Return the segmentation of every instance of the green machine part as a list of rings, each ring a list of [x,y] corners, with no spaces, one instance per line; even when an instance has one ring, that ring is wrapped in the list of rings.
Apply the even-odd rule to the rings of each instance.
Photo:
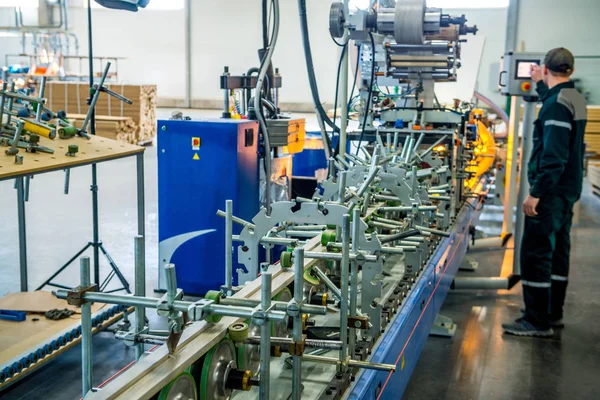
[[[228,399],[231,395],[231,391],[224,388],[222,383],[228,368],[238,369],[235,357],[235,348],[231,339],[225,338],[218,344],[212,348],[197,362],[192,366],[191,375],[195,378],[198,385],[199,400],[223,400]]]
[[[207,292],[204,298],[208,300],[212,300],[217,304],[219,304],[222,296],[222,292],[212,290]],[[205,319],[207,320],[205,321],[212,323],[218,323],[222,318],[222,316],[215,315],[211,315]]]
[[[161,391],[158,395],[157,400],[165,400],[192,399],[196,400],[198,399],[196,383],[191,373],[186,370],[186,371],[173,380],[165,387]]]

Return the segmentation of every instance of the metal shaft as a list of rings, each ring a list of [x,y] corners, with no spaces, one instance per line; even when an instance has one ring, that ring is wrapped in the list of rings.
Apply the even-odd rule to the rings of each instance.
[[[8,82],[4,81],[2,87],[2,91],[0,101],[0,129],[3,125],[3,116],[6,99],[7,83]]]
[[[339,354],[339,358],[340,362],[345,362],[348,355],[347,341],[348,335],[348,290],[349,267],[350,259],[350,216],[346,213],[343,217],[342,230],[342,248],[341,271],[341,291],[340,314],[340,339],[342,343],[342,348]],[[340,364],[338,367],[338,372],[344,372],[344,364]]]
[[[271,327],[271,323],[265,322],[261,327],[261,334],[260,357],[261,361],[260,368],[260,374],[259,397],[262,400],[269,400],[270,382],[270,355],[271,347],[270,343]],[[264,272],[261,276],[262,280],[261,293],[261,310],[266,313],[271,305],[271,296],[272,276],[270,273]]]
[[[358,263],[355,261],[351,263],[350,294],[350,316],[354,318],[357,314],[358,281]],[[359,250],[360,224],[360,211],[355,209],[353,212],[352,231],[352,253],[357,254]],[[356,329],[352,326],[350,330],[349,347],[349,353],[351,357],[354,355],[356,343]]]
[[[21,291],[26,293],[28,290],[28,278],[27,255],[27,246],[26,223],[25,201],[24,194],[24,178],[19,176],[16,180],[18,214],[19,240],[19,253],[20,269]]]
[[[379,370],[388,372],[396,370],[396,366],[392,364],[387,364],[370,362],[360,361],[350,359],[342,364],[352,367],[357,367],[367,369]],[[302,358],[305,361],[328,364],[336,364],[340,367],[340,361],[333,357],[328,357],[320,356],[309,354],[304,354]]]
[[[81,127],[81,131],[85,132],[87,131],[87,127],[90,121],[100,94],[101,92],[100,90],[96,90],[93,97],[91,102],[90,107]],[[111,64],[111,63],[107,61],[106,66],[100,81],[98,88],[101,88],[104,84],[106,78],[108,74]]]
[[[175,265],[173,264],[168,264],[164,267],[166,279],[167,293],[167,299],[170,305],[174,302],[176,296],[177,290],[177,285]]]
[[[134,238],[135,266],[135,296],[146,297],[145,284],[145,270],[144,237],[139,235]],[[139,306],[135,308],[135,330],[137,335],[144,331],[145,327],[145,319],[146,315],[145,308]],[[135,346],[136,357],[138,361],[145,351],[143,343],[140,343]]]
[[[91,307],[91,303],[86,301],[81,307],[81,320],[82,334],[81,338],[82,358],[82,397],[85,397],[92,388],[92,377],[93,373],[92,356],[92,328]],[[80,259],[80,283],[81,287],[88,287],[90,284],[90,258],[86,256]]]
[[[251,229],[255,229],[255,225],[238,217],[234,216],[232,216],[232,222],[234,222],[245,227],[247,226]],[[223,210],[218,210],[216,215],[221,217],[226,218],[226,214]]]
[[[294,266],[295,270],[294,281],[294,300],[296,304],[301,305],[303,297],[304,250],[304,248],[296,248],[294,256]],[[301,357],[297,355],[293,355],[293,362],[292,389],[292,400],[300,400],[301,398],[302,387],[301,380]],[[302,316],[300,312],[293,318],[293,339],[296,343],[302,341]]]
[[[233,204],[232,200],[226,200],[226,207],[225,230],[225,288],[228,296],[231,294],[233,274],[233,248],[232,239],[233,229],[232,225],[233,211]]]
[[[35,121],[39,123],[40,122],[43,109],[45,90],[46,86],[47,78],[46,76],[42,76],[40,84],[39,94],[39,98],[42,99],[42,103],[38,103],[37,108]]]

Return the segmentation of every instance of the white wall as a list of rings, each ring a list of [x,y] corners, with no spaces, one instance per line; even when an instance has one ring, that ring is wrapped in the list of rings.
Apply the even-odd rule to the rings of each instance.
[[[179,105],[185,96],[184,61],[184,10],[168,11],[142,10],[137,13],[100,9],[94,9],[95,55],[128,57],[119,65],[122,79],[131,83],[154,83],[158,85],[159,98]],[[223,3],[210,0],[193,0],[192,5],[192,94],[195,104],[216,105],[221,101],[222,95],[219,89],[219,77],[227,64],[233,74],[240,74],[258,63],[257,49],[262,45],[260,0],[229,0]],[[524,42],[527,51],[543,51],[559,46],[569,47],[576,55],[600,55],[600,25],[597,21],[600,11],[600,0],[521,0],[518,40]],[[302,103],[310,107],[311,99],[307,78],[299,26],[297,0],[280,0],[282,19],[280,38],[274,57],[274,65],[280,68],[285,83],[281,93],[283,103]],[[507,8],[490,9],[444,9],[451,14],[466,14],[470,24],[476,24],[480,30],[478,34],[486,38],[477,89],[503,106],[506,100],[497,92],[498,64],[504,50]],[[335,94],[335,77],[340,50],[332,43],[328,31],[328,16],[331,0],[307,0],[309,25],[315,67],[322,101],[332,104]],[[600,60],[577,60],[576,75],[592,93],[594,103],[600,104]],[[70,12],[71,25],[80,38],[82,54],[87,51],[86,18],[82,7],[73,7]],[[20,50],[19,39],[0,38],[0,63],[4,63],[3,54]],[[0,9],[0,24],[11,22],[12,9]],[[76,0],[71,0],[72,5],[81,4]]]
[[[589,55],[600,56],[600,0],[573,0],[569,1],[555,0],[521,0],[520,13],[518,28],[518,38],[519,42],[523,41],[527,51],[544,52],[556,47],[565,47],[572,51],[575,56]],[[600,104],[600,59],[590,60],[576,59],[574,78],[580,78],[586,90],[590,92],[590,104]]]

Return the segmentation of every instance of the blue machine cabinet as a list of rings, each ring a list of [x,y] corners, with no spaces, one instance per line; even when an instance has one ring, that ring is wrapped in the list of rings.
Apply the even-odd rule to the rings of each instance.
[[[159,278],[159,289],[165,289],[164,264],[173,263],[176,267],[178,287],[188,294],[203,295],[209,290],[218,290],[224,282],[225,248],[225,220],[215,215],[218,209],[224,210],[226,200],[233,200],[233,215],[250,221],[259,210],[258,127],[256,122],[222,119],[196,121],[174,120],[158,120],[158,182]],[[233,269],[241,268],[237,262],[237,249],[234,245]],[[234,224],[234,234],[239,233],[240,228]],[[235,283],[237,274],[233,273]]]

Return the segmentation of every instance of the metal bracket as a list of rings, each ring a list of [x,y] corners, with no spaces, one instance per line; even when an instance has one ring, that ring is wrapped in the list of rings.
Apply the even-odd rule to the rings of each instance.
[[[78,286],[69,291],[68,290],[67,301],[68,305],[79,306],[88,303],[84,298],[85,293],[92,292],[98,292],[98,284],[92,284],[92,285],[85,287]]]

